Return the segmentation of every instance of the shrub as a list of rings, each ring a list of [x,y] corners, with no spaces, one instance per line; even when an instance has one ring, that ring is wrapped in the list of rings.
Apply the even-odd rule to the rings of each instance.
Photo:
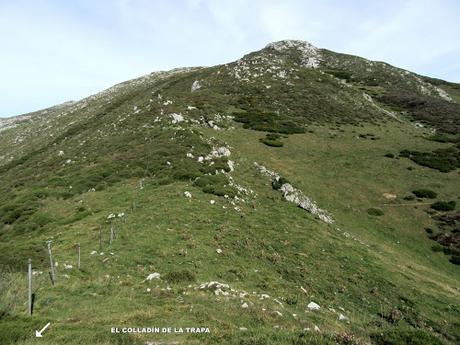
[[[419,189],[412,191],[412,192],[416,197],[421,198],[435,199],[437,197],[437,193],[433,191],[426,189]]]
[[[448,201],[450,202],[443,201],[440,201],[433,203],[431,206],[432,209],[439,211],[450,211],[454,210],[456,206],[456,202],[454,201]]]
[[[342,70],[325,70],[325,72],[334,76],[337,78],[348,81],[351,79],[352,75],[350,72]]]
[[[458,255],[453,255],[450,259],[449,261],[454,264],[459,265],[460,265],[460,256]]]
[[[395,329],[390,331],[384,332],[379,332],[371,335],[371,339],[378,345],[443,345],[443,342],[433,335],[429,334],[422,330],[418,329]]]
[[[449,255],[452,254],[452,249],[449,247],[446,246],[442,248],[442,250],[445,255]]]
[[[244,113],[234,113],[234,120],[237,122],[243,123],[243,128],[276,133],[292,134],[297,133],[305,133],[305,129],[295,122],[284,115],[279,115],[275,113],[268,112],[254,111]]]
[[[409,158],[417,164],[423,166],[438,170],[442,172],[448,172],[456,169],[460,167],[460,150],[454,146],[450,146],[452,147],[442,149],[438,149],[431,152],[423,152],[406,150],[402,150],[400,153],[401,157]]]
[[[369,208],[367,211],[368,214],[372,216],[380,216],[384,215],[384,214],[383,210],[382,210],[378,208]]]
[[[431,247],[432,251],[436,252],[440,252],[443,251],[443,246],[439,245],[440,244],[436,244]]]
[[[386,153],[384,156],[388,158],[393,158],[396,156],[392,153]]]
[[[272,181],[272,188],[275,190],[279,190],[283,184],[289,183],[289,181],[283,177],[281,177],[277,180]]]
[[[258,140],[268,146],[275,147],[281,147],[283,146],[283,142],[279,139],[281,138],[280,135],[272,133],[268,133],[265,138],[261,138]]]
[[[460,142],[460,137],[457,135],[450,134],[444,133],[437,133],[430,136],[425,139],[429,140],[444,143],[456,143]]]
[[[199,171],[197,169],[182,167],[177,169],[176,169],[173,174],[173,178],[179,180],[185,181],[193,179],[201,175]]]
[[[228,197],[232,198],[236,195],[236,191],[231,187],[227,186],[215,185],[209,185],[202,188],[202,192],[219,196],[223,196],[227,195]]]
[[[213,194],[219,196],[223,196],[227,195],[230,197],[234,197],[236,194],[236,190],[232,187],[228,185],[229,181],[228,181],[226,176],[222,174],[215,175],[208,175],[202,176],[196,179],[193,184],[196,186],[201,188],[204,193]]]
[[[405,92],[400,89],[395,88],[395,89],[384,94],[380,99],[383,102],[391,106],[396,106],[397,108],[407,110],[412,117],[417,120],[428,124],[444,133],[449,133],[454,135],[459,132],[460,126],[460,118],[458,115],[460,112],[460,104],[455,102],[451,102],[437,98],[424,95],[420,95],[410,91]]]
[[[407,197],[406,195],[403,199],[407,201],[411,201],[415,199],[416,198],[412,195],[408,195]]]
[[[184,270],[180,271],[174,271],[167,273],[164,277],[166,281],[173,283],[190,282],[194,282],[196,279],[195,273],[192,272],[187,270]]]

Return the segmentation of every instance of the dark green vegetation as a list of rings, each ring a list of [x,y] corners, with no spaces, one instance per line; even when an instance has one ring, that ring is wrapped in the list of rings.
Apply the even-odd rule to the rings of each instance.
[[[306,130],[293,120],[289,119],[288,117],[273,113],[263,112],[257,112],[253,111],[253,112],[238,113],[234,115],[234,120],[238,122],[243,123],[243,128],[246,128],[260,131],[264,131],[287,134],[300,133],[304,133]]]
[[[455,209],[456,203],[455,201],[437,201],[431,205],[431,208],[438,211],[451,211]]]
[[[384,214],[383,210],[382,210],[378,208],[369,208],[367,211],[368,214],[372,216],[383,216]]]
[[[455,202],[439,202],[430,206],[442,212],[441,214],[435,215],[434,218],[437,223],[437,230],[435,233],[431,228],[427,233],[429,238],[437,242],[437,244],[432,246],[432,250],[436,252],[442,252],[450,257],[450,262],[457,265],[460,264],[460,212],[456,211],[453,211],[455,207]],[[447,212],[452,211],[454,212]]]
[[[411,192],[418,198],[423,198],[434,199],[437,197],[437,193],[431,190],[427,189],[418,189]]]
[[[277,134],[272,133],[268,133],[264,138],[259,139],[260,141],[261,142],[268,146],[277,147],[281,147],[283,146],[283,142],[281,140],[281,136]]]
[[[417,330],[413,330],[409,329],[407,330],[403,329],[401,330],[393,330],[386,333],[378,333],[372,336],[372,340],[378,345],[443,345],[444,343],[439,339],[433,336]]]
[[[40,342],[50,344],[144,344],[148,342],[191,344],[457,344],[460,339],[458,210],[448,210],[460,194],[456,134],[441,132],[454,119],[459,91],[456,84],[423,78],[385,64],[322,50],[318,69],[303,67],[302,49],[279,49],[267,48],[226,65],[153,74],[121,85],[93,97],[36,114],[0,134],[0,344],[35,345],[34,331],[50,321],[52,325]],[[411,123],[430,111],[433,105],[415,105],[416,111],[387,97],[393,90],[439,100],[443,109],[454,113],[436,117],[438,134]],[[111,335],[111,326],[209,327],[212,334]],[[279,190],[284,183],[291,183],[336,220],[330,225],[285,199]],[[35,316],[26,316],[26,259],[33,258],[35,302]],[[58,278],[56,286],[50,285],[45,241],[52,240]],[[258,172],[254,161],[283,176],[276,182]],[[414,197],[449,201],[435,211],[427,201],[414,201]],[[448,107],[434,86],[445,88],[454,101]],[[75,243],[82,247],[82,269],[76,269]],[[220,291],[201,287],[212,281],[230,285]],[[387,155],[406,150],[411,161]],[[109,247],[109,228],[116,229],[115,239]],[[309,302],[319,303],[320,310],[308,310]],[[160,279],[145,280],[153,272],[160,273]],[[429,168],[413,168],[413,161]],[[191,92],[195,80],[202,86]],[[99,229],[103,247],[99,249]]]
[[[430,152],[421,152],[417,151],[403,150],[400,152],[400,156],[410,159],[419,165],[431,168],[436,169],[442,172],[449,172],[458,169],[460,166],[460,150],[457,146],[452,146],[447,148],[437,149]]]

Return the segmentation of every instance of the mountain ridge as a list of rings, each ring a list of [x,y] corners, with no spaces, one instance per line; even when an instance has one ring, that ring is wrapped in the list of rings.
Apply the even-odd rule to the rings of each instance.
[[[0,282],[0,342],[25,345],[35,343],[28,333],[43,320],[57,326],[46,335],[51,343],[138,344],[159,343],[210,344],[455,344],[460,339],[458,218],[456,206],[459,191],[458,91],[455,84],[428,79],[383,63],[320,49],[300,41],[280,41],[227,64],[156,72],[122,83],[81,100],[14,123],[0,132]],[[112,326],[147,326],[154,322],[166,327],[209,326],[211,334],[109,334]],[[25,265],[29,257],[33,263],[36,306],[33,318],[26,316]],[[57,283],[50,286],[46,241],[52,241]],[[76,268],[75,243],[80,244],[82,269]],[[445,89],[451,100],[445,100],[436,87]]]

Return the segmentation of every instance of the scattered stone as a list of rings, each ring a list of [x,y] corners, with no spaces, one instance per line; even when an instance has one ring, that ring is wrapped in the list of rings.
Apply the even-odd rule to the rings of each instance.
[[[145,280],[143,281],[150,281],[156,279],[160,279],[160,274],[156,272],[154,273],[149,274]]]
[[[340,321],[348,320],[348,318],[341,313],[340,314],[338,318],[339,322]]]
[[[388,192],[384,193],[383,192],[383,197],[389,200],[393,200],[397,198],[397,195],[392,193],[386,193]]]
[[[222,249],[218,248],[217,247],[216,251],[219,255],[220,254],[222,253]]]
[[[307,309],[308,308],[311,310],[319,310],[320,308],[320,307],[317,303],[313,302],[311,302],[307,305]]]
[[[248,308],[249,306],[246,302],[244,303],[240,306],[244,309]]]
[[[178,124],[176,123],[183,122],[184,120],[184,116],[183,118],[182,114],[173,113],[169,115],[173,118],[172,119],[171,123],[174,124]]]
[[[198,288],[201,290],[209,290],[214,291],[218,289],[221,289],[222,291],[226,291],[230,290],[230,288],[228,284],[221,283],[216,281],[209,281],[211,282],[202,283]]]
[[[281,302],[277,299],[273,299],[273,301],[277,303],[281,306],[283,306],[282,302]]]
[[[188,191],[185,191],[184,193],[185,197],[190,198],[192,198],[192,194]]]

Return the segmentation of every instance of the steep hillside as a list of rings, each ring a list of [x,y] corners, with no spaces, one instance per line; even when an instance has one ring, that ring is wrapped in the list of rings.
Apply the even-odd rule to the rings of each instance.
[[[232,63],[211,67],[187,68],[155,73],[115,86],[94,96],[20,117],[0,120],[0,344],[217,344],[454,344],[460,342],[460,245],[457,204],[460,194],[460,85],[425,77],[382,63],[320,49],[301,41],[277,41]],[[34,315],[27,316],[27,259],[33,262]],[[111,333],[111,327],[160,327],[159,334]],[[56,285],[50,282],[47,241],[51,241],[57,276]],[[34,331],[52,322],[42,339],[36,339]],[[209,333],[187,332],[186,327],[209,328]],[[75,244],[81,246],[81,266],[78,270]],[[160,332],[162,327],[173,327],[172,333]]]

